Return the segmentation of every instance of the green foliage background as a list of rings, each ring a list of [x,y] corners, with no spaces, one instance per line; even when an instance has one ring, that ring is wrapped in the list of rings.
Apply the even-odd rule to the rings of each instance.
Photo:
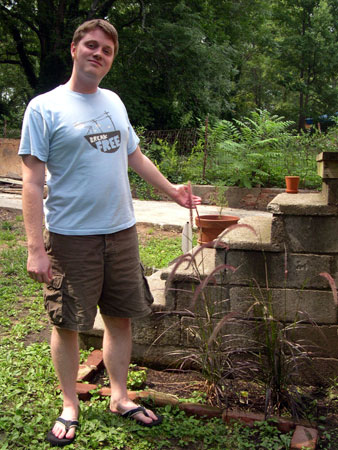
[[[70,43],[74,29],[85,20],[98,17],[110,20],[119,31],[120,50],[111,72],[101,85],[115,90],[125,102],[133,125],[156,129],[164,129],[197,126],[208,116],[211,121],[240,119],[258,108],[293,121],[298,130],[304,128],[304,117],[318,118],[322,114],[333,114],[338,111],[338,41],[337,36],[338,10],[336,0],[240,0],[138,0],[134,1],[114,0],[74,0],[67,2],[60,0],[0,0],[0,122],[3,128],[5,119],[7,130],[19,129],[25,107],[31,97],[67,81],[71,70]]]
[[[317,131],[294,133],[293,122],[272,114],[265,110],[258,110],[240,120],[229,121],[225,120],[217,121],[208,128],[207,147],[205,143],[205,127],[201,127],[199,140],[189,154],[183,155],[178,151],[177,143],[170,145],[162,140],[158,140],[147,145],[142,139],[142,129],[138,130],[145,154],[155,163],[163,174],[173,183],[185,183],[190,181],[194,184],[211,184],[221,186],[237,186],[249,188],[258,186],[285,188],[285,175],[300,175],[300,188],[321,189],[322,179],[317,175],[316,154],[325,151],[337,151],[338,126],[334,126],[328,129],[326,135]],[[158,198],[157,193],[134,172],[130,171],[130,182],[135,194],[140,198]]]

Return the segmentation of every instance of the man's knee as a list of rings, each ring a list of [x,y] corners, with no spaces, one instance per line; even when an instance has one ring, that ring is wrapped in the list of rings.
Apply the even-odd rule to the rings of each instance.
[[[113,330],[118,330],[123,331],[130,330],[131,328],[131,319],[129,318],[112,317],[108,316],[102,314],[102,318],[105,326],[105,329],[110,331]]]
[[[62,328],[61,328],[54,326],[52,330],[52,339],[53,337],[60,340],[74,341],[77,341],[78,337],[78,332],[73,330]]]

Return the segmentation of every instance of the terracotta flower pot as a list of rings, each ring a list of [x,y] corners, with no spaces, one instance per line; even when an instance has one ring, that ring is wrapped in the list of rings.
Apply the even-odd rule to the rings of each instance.
[[[300,177],[298,176],[287,176],[285,177],[286,185],[286,192],[289,193],[298,193],[298,187],[300,179]]]
[[[236,224],[240,218],[236,216],[203,215],[201,216],[197,216],[195,219],[196,224],[199,229],[199,233],[198,244],[204,244],[210,242],[217,238],[219,234],[227,228],[232,225]]]

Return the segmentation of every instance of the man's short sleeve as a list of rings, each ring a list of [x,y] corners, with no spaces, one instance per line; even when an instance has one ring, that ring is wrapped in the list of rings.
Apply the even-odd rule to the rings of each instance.
[[[128,147],[127,152],[128,150],[128,155],[132,154],[136,149],[140,141],[140,140],[136,134],[132,126],[129,123],[129,134]]]
[[[139,144],[140,140],[132,126],[129,119],[127,111],[124,105],[123,106],[128,126],[128,131],[129,135],[128,136],[128,140],[127,151],[128,155],[132,154],[136,149]]]
[[[47,162],[49,153],[49,133],[48,126],[45,119],[40,111],[29,104],[25,112],[22,128],[20,145],[18,155],[25,155],[29,154],[34,156],[44,162]]]

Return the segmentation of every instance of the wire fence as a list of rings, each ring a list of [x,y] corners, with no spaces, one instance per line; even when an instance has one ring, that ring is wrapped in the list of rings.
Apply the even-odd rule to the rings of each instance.
[[[142,133],[145,144],[149,145],[153,142],[163,141],[171,145],[176,144],[178,152],[184,154],[189,154],[192,148],[196,145],[199,138],[200,129],[196,128],[189,128],[187,129],[181,129],[159,130],[146,130]],[[10,129],[4,126],[0,132],[0,138],[9,139],[20,139],[21,131],[20,129]]]
[[[187,129],[182,129],[160,130],[146,130],[143,134],[144,140],[147,145],[151,144],[153,142],[164,141],[172,146],[176,142],[178,152],[181,154],[189,154],[191,150],[197,143],[200,134],[200,130],[196,128],[189,128]]]
[[[0,133],[0,138],[7,139],[20,139],[21,135],[21,130],[19,129],[9,129],[3,128],[2,133]]]

